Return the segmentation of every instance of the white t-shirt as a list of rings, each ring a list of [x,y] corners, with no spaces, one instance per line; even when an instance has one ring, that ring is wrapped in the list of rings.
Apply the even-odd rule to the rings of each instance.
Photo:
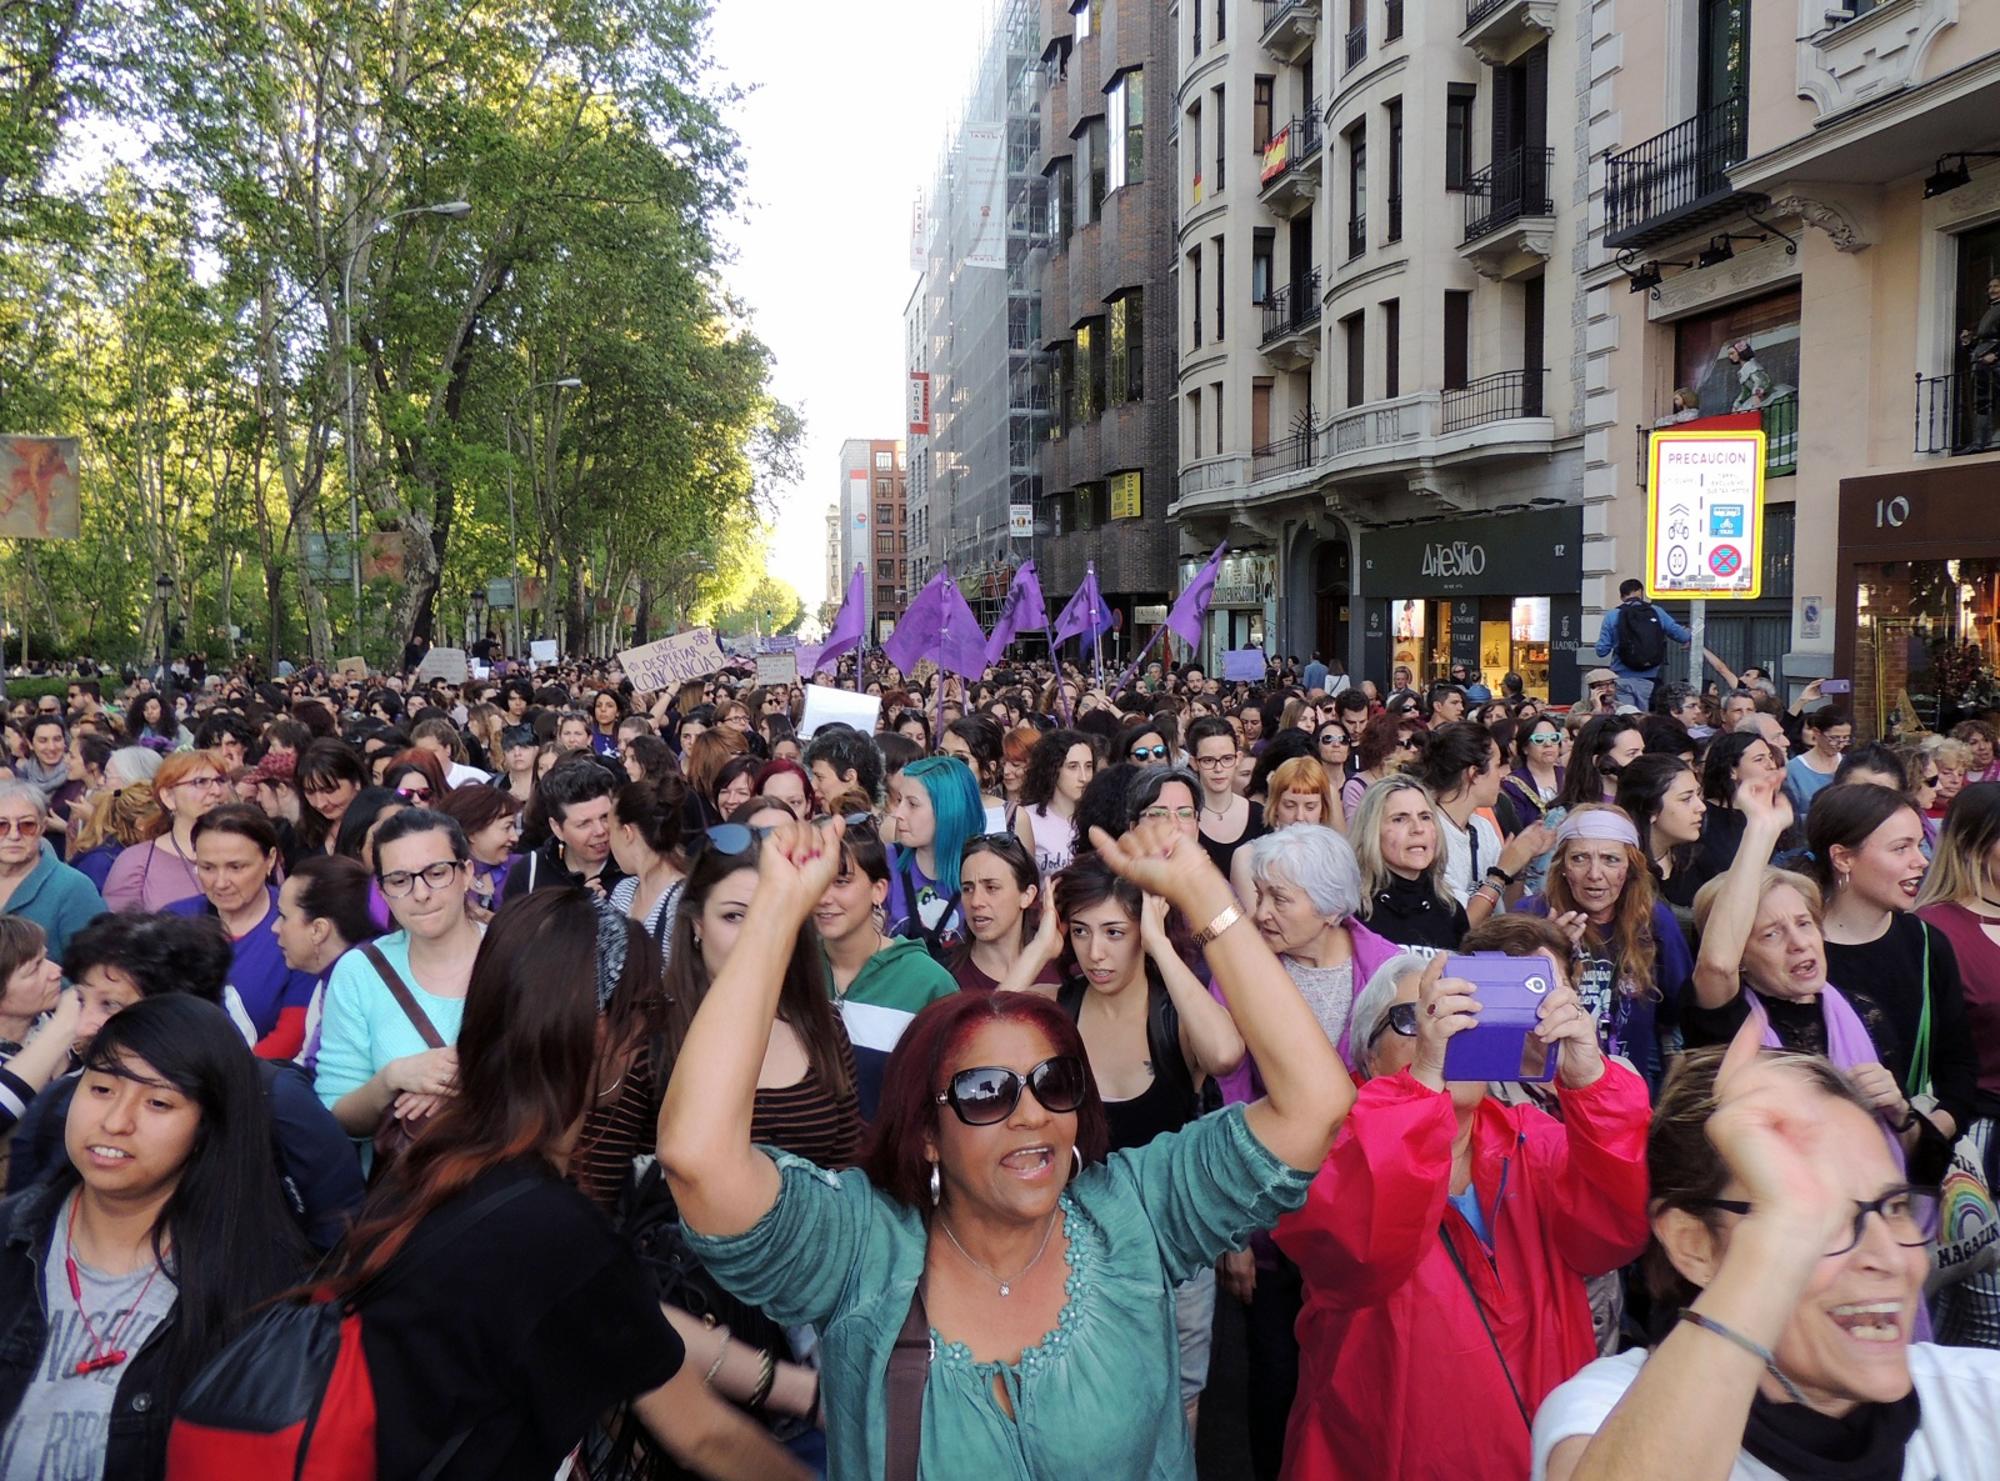
[[[1906,1450],[1903,1481],[1931,1481],[1993,1475],[2000,1455],[2000,1351],[1919,1343],[1909,1348],[1909,1364],[1921,1408],[1921,1422]],[[1531,1481],[1545,1481],[1548,1455],[1564,1438],[1595,1434],[1641,1370],[1647,1353],[1638,1349],[1593,1362],[1547,1396],[1534,1420]],[[1729,1475],[1731,1481],[1781,1481],[1779,1473],[1741,1452]]]
[[[1440,807],[1435,813],[1437,824],[1443,836],[1446,850],[1446,882],[1453,896],[1461,906],[1468,904],[1472,893],[1488,869],[1498,865],[1504,844],[1497,828],[1489,819],[1475,812],[1469,820],[1469,831],[1459,829]]]

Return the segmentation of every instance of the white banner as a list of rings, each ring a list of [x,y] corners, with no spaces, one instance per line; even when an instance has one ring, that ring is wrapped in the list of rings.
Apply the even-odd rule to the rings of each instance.
[[[1004,158],[1006,129],[1004,123],[968,123],[963,126],[960,143],[962,177],[965,182],[970,242],[964,257],[965,267],[1006,269],[1005,190]]]
[[[725,658],[710,628],[698,628],[619,653],[619,663],[638,690],[655,692],[716,672],[724,666]]]
[[[797,655],[794,651],[759,655],[756,659],[755,682],[758,686],[791,685],[797,682],[798,674]]]

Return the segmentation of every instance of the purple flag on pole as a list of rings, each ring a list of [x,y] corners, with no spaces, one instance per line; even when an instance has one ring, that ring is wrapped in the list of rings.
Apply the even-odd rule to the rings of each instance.
[[[865,633],[866,613],[866,584],[865,565],[857,563],[843,601],[825,641],[818,650],[814,663],[831,665],[834,660],[861,643]],[[801,673],[815,672],[801,664]]]
[[[1033,560],[1028,560],[1017,570],[995,627],[987,642],[985,657],[988,665],[997,663],[1007,647],[1020,631],[1047,631],[1049,626],[1046,607]]]
[[[1221,562],[1229,547],[1225,541],[1219,544],[1193,580],[1175,602],[1165,621],[1165,627],[1193,647],[1199,647],[1204,622],[1211,601]]]
[[[1083,636],[1094,645],[1111,626],[1111,614],[1102,599],[1093,562],[1088,563],[1083,583],[1059,615],[1051,632],[1051,643],[1059,643],[1073,636]]]
[[[946,569],[942,569],[925,586],[881,648],[884,654],[906,675],[924,658],[934,660],[941,669],[975,678],[984,672],[986,640],[964,597]]]

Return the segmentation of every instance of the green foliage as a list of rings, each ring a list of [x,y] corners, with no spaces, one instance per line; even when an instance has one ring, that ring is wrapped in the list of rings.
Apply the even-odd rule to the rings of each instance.
[[[519,568],[543,593],[523,629],[564,635],[573,653],[623,646],[628,608],[648,609],[656,630],[747,595],[761,574],[769,488],[796,473],[801,423],[769,396],[770,355],[719,287],[717,230],[740,189],[739,151],[722,118],[735,99],[708,71],[707,0],[537,0],[498,9],[427,0],[376,8],[339,0],[25,0],[0,10],[0,263],[0,430],[69,433],[84,438],[83,537],[75,542],[12,542],[0,560],[0,600],[11,620],[67,649],[112,659],[152,656],[166,639],[222,657],[241,641],[268,652],[387,655],[415,632],[456,640],[487,580]],[[401,566],[370,577],[357,610],[347,579],[349,488],[356,489],[365,544],[386,542]],[[437,214],[428,205],[463,200],[470,213]]]

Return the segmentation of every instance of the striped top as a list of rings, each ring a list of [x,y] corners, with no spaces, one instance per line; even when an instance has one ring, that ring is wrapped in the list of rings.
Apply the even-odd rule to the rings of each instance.
[[[862,1123],[856,1091],[857,1070],[851,1043],[838,1015],[832,1019],[837,1036],[837,1052],[850,1088],[837,1097],[824,1088],[810,1067],[804,1079],[789,1087],[758,1089],[755,1094],[751,1135],[752,1142],[775,1147],[836,1171],[854,1165],[861,1143]]]
[[[654,1151],[657,1121],[663,1087],[654,1074],[652,1041],[640,1043],[614,1091],[601,1098],[587,1113],[567,1170],[567,1180],[601,1209],[614,1212],[633,1166],[634,1157]]]

